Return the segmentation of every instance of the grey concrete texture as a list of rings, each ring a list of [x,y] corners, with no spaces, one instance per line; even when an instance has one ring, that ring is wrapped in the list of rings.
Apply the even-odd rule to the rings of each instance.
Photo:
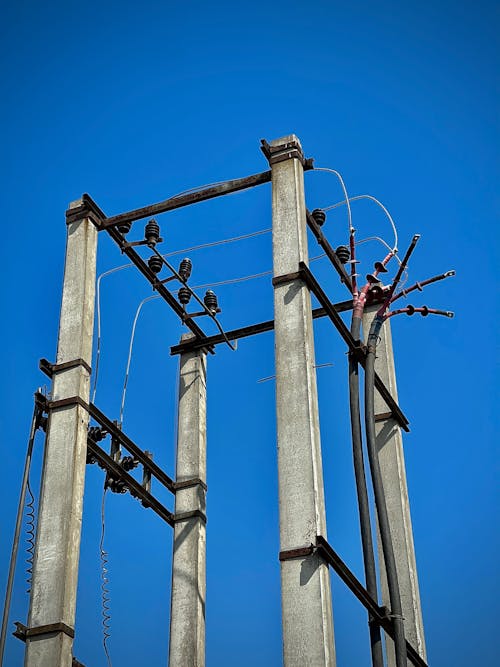
[[[316,534],[326,535],[326,524],[322,464],[310,294],[302,280],[297,279],[274,288],[277,425],[280,527],[280,550],[295,549],[315,542]],[[314,553],[308,557],[282,561],[281,568],[283,634],[284,667],[334,667],[335,661],[330,577],[327,565]],[[274,277],[297,271],[299,261],[308,262],[303,169],[300,159],[290,158],[272,164],[273,255]],[[300,144],[294,134],[272,142],[273,147],[293,141],[300,149]]]
[[[426,659],[425,641],[412,526],[402,436],[401,430],[395,420],[391,418],[376,423],[377,447],[390,525],[400,590],[406,638],[415,648],[421,657]],[[394,358],[390,321],[386,321],[381,329],[375,364],[375,369],[395,399],[398,399]],[[380,539],[378,535],[378,554],[381,565],[381,588],[383,604],[390,607],[388,588]],[[363,319],[363,329],[366,335],[377,310],[377,306],[366,309]],[[385,402],[375,389],[375,414],[387,413],[389,410]],[[387,641],[388,667],[395,667],[396,662],[391,639]]]
[[[169,667],[205,667],[205,609],[206,587],[206,524],[199,516],[176,522],[174,529],[169,657]],[[206,483],[206,353],[199,351],[180,355],[178,423],[176,462],[176,482],[197,478]],[[201,484],[176,491],[175,510],[176,514],[198,510],[205,513],[206,509],[205,491]],[[188,334],[183,340],[192,336]]]
[[[80,406],[68,406],[52,412],[49,419],[43,467],[28,624],[33,627],[60,622],[74,628],[86,458],[88,412]],[[68,225],[65,268],[57,354],[57,364],[81,358],[91,365],[94,314],[97,232],[91,221],[86,218]],[[62,633],[29,638],[26,644],[25,667],[70,667],[72,659],[72,638]],[[56,373],[52,386],[52,401],[77,396],[89,402],[90,378],[86,368],[78,367]]]

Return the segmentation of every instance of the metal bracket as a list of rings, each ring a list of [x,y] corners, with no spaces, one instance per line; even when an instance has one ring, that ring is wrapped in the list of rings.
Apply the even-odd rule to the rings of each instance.
[[[301,269],[299,271],[286,274],[281,274],[283,275],[273,277],[272,282],[273,288],[293,281],[299,279],[304,279],[304,273]]]
[[[201,486],[207,492],[207,487],[206,483],[199,478],[194,478],[192,479],[184,480],[182,481],[174,482],[173,486],[175,491],[182,489],[195,487],[196,486]]]
[[[80,396],[74,396],[54,401],[50,401],[46,403],[46,408],[48,411],[52,411],[56,409],[78,405],[84,409],[85,409],[88,413],[90,409],[89,404],[84,401]]]
[[[276,146],[271,146],[266,140],[262,139],[261,142],[261,150],[271,166],[274,164],[290,159],[295,158],[299,160],[305,170],[313,169],[313,158],[306,159],[299,145],[294,141],[289,142]]]
[[[75,632],[73,628],[62,622],[58,622],[29,628],[21,622],[15,622],[16,630],[13,634],[14,636],[24,642],[28,639],[39,636],[48,634],[63,633],[73,639],[75,636]]]
[[[39,359],[39,366],[40,370],[44,373],[50,378],[55,374],[64,370],[68,370],[81,366],[90,374],[93,372],[90,366],[84,359],[80,358],[61,363],[62,364],[55,364],[50,362],[44,358]]]
[[[279,561],[282,562],[289,560],[306,557],[310,555],[315,551],[316,547],[312,543],[311,545],[280,551],[279,556]]]
[[[198,510],[189,511],[180,513],[176,513],[173,517],[173,522],[175,523],[185,521],[191,518],[200,518],[206,525],[207,519],[206,515],[202,511],[197,509]]]
[[[385,421],[394,417],[393,413],[390,410],[389,412],[381,413],[375,415],[375,422],[380,422]]]

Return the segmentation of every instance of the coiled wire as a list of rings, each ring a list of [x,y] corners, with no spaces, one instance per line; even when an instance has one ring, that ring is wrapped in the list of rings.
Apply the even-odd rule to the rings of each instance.
[[[27,481],[27,491],[29,497],[25,507],[25,512],[26,524],[25,528],[26,534],[26,542],[27,546],[26,551],[26,576],[27,574],[26,582],[27,586],[26,593],[30,594],[31,590],[35,542],[35,498],[31,488],[29,478]]]
[[[112,663],[107,645],[107,641],[111,635],[110,627],[111,623],[110,602],[109,580],[108,573],[109,571],[107,566],[109,560],[108,553],[104,548],[105,526],[105,508],[106,486],[103,492],[101,510],[101,535],[99,547],[100,553],[101,577],[101,595],[102,617],[102,625],[103,647],[106,656],[108,667],[112,667]]]

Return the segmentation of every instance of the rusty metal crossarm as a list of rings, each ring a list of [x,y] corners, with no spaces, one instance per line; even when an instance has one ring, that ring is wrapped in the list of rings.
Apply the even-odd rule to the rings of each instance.
[[[274,330],[274,320],[269,320],[263,322],[236,329],[226,332],[226,335],[229,340],[235,340]],[[171,347],[170,352],[171,355],[181,354],[181,353],[202,348],[208,345],[216,345],[225,342],[225,338],[221,335],[215,335],[206,338],[204,342],[197,340],[187,341]],[[352,300],[349,300],[333,304],[336,312],[344,312],[352,309]],[[317,308],[312,311],[313,319],[321,318],[327,315],[325,308]]]
[[[221,196],[233,193],[266,183],[271,181],[271,170],[246,177],[226,181],[217,185],[209,186],[194,192],[178,195],[154,204],[143,207],[127,212],[107,218],[101,222],[101,229],[108,229],[117,225],[136,221],[148,217],[161,214],[166,212]]]
[[[364,348],[360,346],[359,342],[354,339],[346,325],[338,314],[307,265],[303,262],[299,262],[299,268],[302,272],[304,280],[309,288],[314,294],[339,332],[351,351],[357,355],[359,363],[364,367],[366,354]],[[375,386],[391,411],[394,417],[405,431],[409,431],[409,422],[379,376],[375,373]]]
[[[317,241],[324,251],[338,274],[341,280],[348,288],[352,294],[352,283],[351,279],[345,270],[344,266],[339,259],[335,251],[326,238],[320,227],[314,219],[311,213],[306,208],[306,214],[307,224],[316,238]]]
[[[116,479],[122,480],[125,484],[127,488],[134,497],[139,498],[146,507],[150,507],[167,523],[172,527],[174,524],[174,515],[157,500],[154,496],[144,489],[142,485],[124,470],[122,466],[114,460],[89,437],[87,441],[88,454],[95,459],[98,464],[102,467]]]
[[[394,633],[392,621],[385,611],[385,608],[380,607],[377,603],[370,595],[366,589],[342,560],[324,537],[316,536],[316,547],[322,557],[332,568],[347,586],[370,613],[374,622],[378,623],[390,637],[394,639]],[[412,645],[407,640],[406,645],[408,659],[417,667],[428,667],[426,662],[420,656]]]
[[[152,475],[170,491],[175,494],[175,482],[141,449],[110,420],[91,402],[89,405],[89,413],[93,419],[99,423],[113,438],[120,442],[123,447],[139,461],[144,468],[150,471]]]

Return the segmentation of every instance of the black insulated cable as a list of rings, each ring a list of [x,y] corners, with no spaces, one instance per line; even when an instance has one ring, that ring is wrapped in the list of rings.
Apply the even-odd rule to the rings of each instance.
[[[368,494],[366,480],[362,441],[362,434],[360,412],[359,387],[359,365],[352,350],[349,354],[349,397],[353,458],[359,515],[366,588],[372,599],[378,600],[376,568],[372,532]],[[369,615],[369,627],[372,667],[384,667],[380,625],[374,622],[373,616]],[[359,340],[361,325],[361,318],[353,317],[351,323],[351,333],[355,340]]]
[[[12,595],[21,529],[26,498],[26,492],[28,487],[34,442],[37,429],[40,425],[41,409],[35,394],[35,403],[30,431],[24,468],[19,501],[14,534],[8,576],[4,605],[1,631],[0,638],[0,667],[3,665],[3,661]]]
[[[391,614],[393,625],[396,662],[396,667],[407,667],[407,655],[404,624],[399,585],[389,520],[377,450],[376,441],[374,400],[375,378],[375,356],[380,331],[384,318],[378,315],[373,320],[368,337],[365,367],[365,423],[367,448],[382,547],[385,564],[391,609]]]

